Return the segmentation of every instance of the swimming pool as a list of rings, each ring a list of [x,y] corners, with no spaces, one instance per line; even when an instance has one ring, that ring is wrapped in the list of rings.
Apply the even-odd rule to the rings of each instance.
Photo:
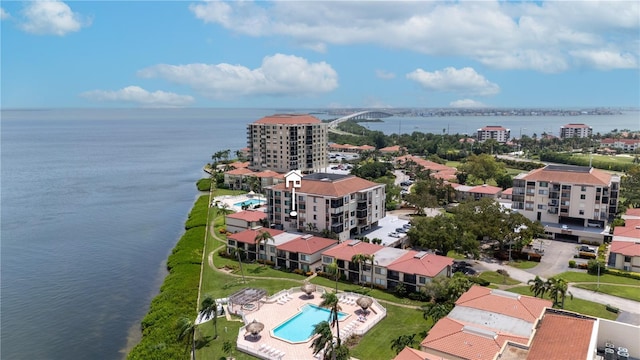
[[[234,206],[241,207],[245,205],[252,206],[262,204],[266,203],[265,202],[264,200],[256,199],[249,199],[242,202],[234,203]]]
[[[294,316],[272,330],[272,335],[286,341],[293,343],[299,343],[308,341],[311,337],[313,332],[314,326],[322,321],[329,321],[330,310],[310,304],[307,304]],[[348,316],[348,314],[341,312],[338,313],[338,317],[341,321]]]

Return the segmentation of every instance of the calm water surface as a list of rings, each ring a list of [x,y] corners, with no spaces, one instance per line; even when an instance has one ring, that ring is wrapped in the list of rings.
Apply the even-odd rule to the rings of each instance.
[[[164,261],[182,232],[184,220],[197,195],[193,182],[203,176],[202,168],[213,152],[229,148],[233,151],[246,146],[246,124],[276,111],[267,109],[237,110],[204,109],[120,110],[46,110],[2,111],[1,116],[1,290],[1,359],[120,359],[127,344],[128,334],[137,333],[139,323],[164,276]],[[495,124],[511,127],[513,137],[521,126],[524,134],[547,132],[557,134],[559,126],[571,122],[584,122],[594,127],[594,132],[606,132],[614,128],[640,129],[640,119],[636,112],[614,117],[465,118],[390,118],[382,123],[368,123],[367,127],[388,133],[417,131],[440,133],[444,127],[451,133],[473,133],[478,127]]]

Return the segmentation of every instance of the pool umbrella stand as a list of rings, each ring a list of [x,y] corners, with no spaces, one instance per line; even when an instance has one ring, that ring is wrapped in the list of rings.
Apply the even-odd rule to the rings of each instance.
[[[245,327],[246,331],[255,337],[264,329],[264,324],[260,322],[259,322],[254,319],[254,320]]]
[[[306,284],[302,285],[301,290],[303,292],[307,295],[308,299],[310,297],[312,297],[313,292],[317,291],[316,290],[316,285],[309,283],[304,283]]]
[[[356,300],[356,304],[362,308],[363,312],[368,313],[368,308],[372,305],[373,301],[370,297],[360,297]]]

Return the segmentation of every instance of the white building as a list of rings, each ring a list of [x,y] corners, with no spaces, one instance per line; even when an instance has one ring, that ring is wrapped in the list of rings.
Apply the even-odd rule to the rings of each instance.
[[[501,126],[497,126],[489,125],[477,130],[477,137],[479,142],[483,142],[490,139],[494,139],[499,143],[506,143],[510,138],[510,129],[507,129]]]
[[[560,138],[563,139],[576,137],[579,138],[589,138],[592,134],[592,127],[584,124],[570,123],[560,127]]]

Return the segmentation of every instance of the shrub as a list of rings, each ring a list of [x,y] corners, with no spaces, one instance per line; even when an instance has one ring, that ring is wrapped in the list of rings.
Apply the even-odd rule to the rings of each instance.
[[[498,269],[496,272],[501,275],[507,277],[509,277],[509,274],[507,270],[503,269]]]
[[[619,311],[620,310],[616,307],[612,306],[608,304],[606,306],[606,310],[614,313],[618,313]]]
[[[226,228],[223,227],[219,229],[219,233],[224,234],[226,233]]]
[[[489,281],[479,277],[469,277],[469,280],[472,282],[481,286],[485,286],[485,287],[490,285],[490,283]]]
[[[620,276],[635,279],[640,280],[640,274],[631,272],[624,271],[616,269],[606,269],[606,273],[609,274],[616,276]]]
[[[603,275],[606,271],[604,262],[597,260],[589,260],[587,264],[587,270],[589,274],[595,275],[599,273]]]
[[[576,261],[572,260],[570,260],[569,263],[569,267],[572,268],[576,268],[577,266]]]

